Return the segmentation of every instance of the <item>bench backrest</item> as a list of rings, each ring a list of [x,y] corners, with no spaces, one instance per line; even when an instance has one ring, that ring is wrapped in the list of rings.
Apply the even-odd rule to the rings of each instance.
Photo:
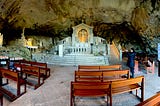
[[[142,83],[140,84],[144,83],[144,76],[139,76],[137,77],[124,80],[112,81],[112,88],[116,88],[130,85],[135,84]]]
[[[106,71],[75,71],[75,81],[89,81],[98,82],[102,81],[103,82],[117,80],[121,80],[130,78],[129,70],[108,70]]]
[[[108,70],[118,70],[122,69],[122,68],[121,64],[115,64],[113,65],[102,65],[98,66],[94,65],[93,66],[87,65],[79,65],[78,67],[78,71],[96,71],[101,70],[99,71]]]
[[[40,75],[40,71],[39,67],[32,66],[22,65],[21,66],[22,69],[21,70],[22,72],[34,75],[39,76]]]
[[[27,65],[32,65],[29,63],[31,62],[26,60],[22,60],[21,59],[20,64]]]
[[[95,66],[83,65],[79,65],[78,67],[78,71],[82,71],[80,70],[85,71],[98,71],[99,70],[99,66]]]
[[[4,78],[10,79],[16,81],[20,80],[19,79],[19,77],[18,73],[14,72],[10,70],[1,68],[0,70],[1,72],[1,76]]]
[[[135,106],[160,106],[160,93],[157,93],[157,94],[153,96],[138,104]]]
[[[43,68],[47,68],[47,64],[45,63],[38,62],[30,61],[30,64],[33,66],[35,66]]]
[[[120,70],[122,66],[120,65],[122,64],[117,64],[113,65],[109,65],[99,66],[99,68],[101,71],[106,70]]]
[[[116,80],[129,79],[130,77],[130,71],[128,70],[108,70],[106,71],[102,71],[102,76],[103,80],[101,81],[109,81]]]
[[[100,96],[108,94],[110,92],[109,88],[110,86],[110,82],[71,82],[71,89],[72,95],[77,96],[98,96],[102,95]],[[88,92],[83,92],[83,91],[87,91]],[[99,94],[97,93],[99,90]]]
[[[75,71],[75,81],[96,81],[101,82],[102,78],[102,72],[100,71]]]

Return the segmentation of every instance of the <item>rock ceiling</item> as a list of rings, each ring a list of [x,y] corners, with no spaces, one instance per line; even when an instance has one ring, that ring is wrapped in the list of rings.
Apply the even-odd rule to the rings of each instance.
[[[49,36],[61,38],[65,36],[70,36],[72,32],[72,27],[83,22],[89,25],[94,26],[94,34],[102,37],[109,41],[118,38],[119,43],[125,47],[129,42],[133,43],[137,42],[143,45],[147,45],[143,48],[146,52],[147,51],[153,52],[152,48],[156,48],[157,44],[160,33],[160,4],[159,0],[1,0],[0,3],[0,29],[3,34],[6,41],[11,40],[14,38],[21,36],[22,29],[25,28],[25,34],[33,34]],[[149,50],[144,49],[146,48],[150,48]]]

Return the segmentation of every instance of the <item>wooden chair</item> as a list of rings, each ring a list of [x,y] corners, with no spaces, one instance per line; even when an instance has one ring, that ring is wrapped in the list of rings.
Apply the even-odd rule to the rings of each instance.
[[[157,93],[157,94],[153,96],[138,104],[135,106],[160,106],[160,93]]]
[[[145,64],[144,67],[147,72],[147,74],[151,73],[154,74],[155,66],[155,62],[153,60],[153,64],[152,62],[151,66]]]
[[[76,96],[81,97],[101,97],[110,95],[110,91],[109,86],[110,88],[110,82],[71,82],[71,91],[70,106],[75,106],[75,98]],[[106,105],[107,106],[108,104],[108,100]]]

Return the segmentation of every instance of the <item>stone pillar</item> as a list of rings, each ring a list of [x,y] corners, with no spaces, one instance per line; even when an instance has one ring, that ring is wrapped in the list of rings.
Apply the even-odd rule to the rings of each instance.
[[[62,57],[63,57],[63,45],[61,45],[63,44],[59,45],[59,56]]]
[[[120,54],[119,60],[122,61],[122,51],[120,43],[118,46],[119,52],[119,56]]]
[[[109,57],[110,55],[110,44],[107,44],[108,49],[107,47]]]

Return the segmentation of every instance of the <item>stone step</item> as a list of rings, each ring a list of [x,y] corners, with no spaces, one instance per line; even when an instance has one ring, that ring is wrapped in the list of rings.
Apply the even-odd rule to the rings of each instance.
[[[58,65],[101,65],[108,64],[108,57],[101,56],[87,55],[66,55],[62,57],[56,56],[58,55],[48,54],[34,54],[33,57],[34,60],[41,62],[45,62],[49,64]]]

